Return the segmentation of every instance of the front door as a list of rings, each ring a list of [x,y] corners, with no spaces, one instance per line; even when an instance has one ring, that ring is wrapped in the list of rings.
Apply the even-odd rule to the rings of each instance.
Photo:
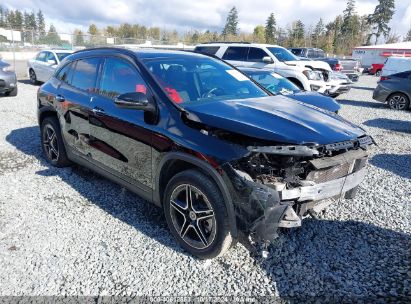
[[[102,167],[121,178],[135,185],[145,191],[151,191],[152,187],[151,162],[151,133],[145,121],[145,113],[141,110],[122,108],[115,105],[114,99],[121,94],[135,92],[148,93],[146,84],[134,64],[125,59],[114,57],[107,57],[104,61],[101,74],[100,84],[97,96],[93,98],[91,103],[92,111],[90,118],[90,143],[92,159]]]

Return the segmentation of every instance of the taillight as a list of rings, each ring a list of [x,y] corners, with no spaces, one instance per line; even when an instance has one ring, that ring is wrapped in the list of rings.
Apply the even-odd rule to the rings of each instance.
[[[390,79],[390,77],[386,76],[381,76],[380,81],[384,81]]]
[[[337,63],[334,68],[335,71],[341,71],[343,67],[342,66],[340,63]]]

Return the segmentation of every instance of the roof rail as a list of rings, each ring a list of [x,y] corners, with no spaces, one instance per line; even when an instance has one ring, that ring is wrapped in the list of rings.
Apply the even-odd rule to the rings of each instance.
[[[251,42],[246,42],[242,41],[238,42],[234,42],[220,41],[215,41],[213,42],[209,42],[199,43],[202,44],[251,44]]]
[[[120,47],[109,47],[105,46],[103,47],[99,47],[87,48],[75,51],[73,54],[75,54],[88,51],[99,50],[119,50],[123,51],[125,50],[130,51],[129,49]]]

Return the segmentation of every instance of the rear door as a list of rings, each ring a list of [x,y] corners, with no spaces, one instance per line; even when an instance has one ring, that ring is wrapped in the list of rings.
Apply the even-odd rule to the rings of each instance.
[[[139,92],[146,93],[149,99],[151,95],[144,80],[133,62],[127,59],[118,57],[106,57],[101,72],[101,78],[98,93],[92,100],[91,104],[93,111],[90,117],[90,137],[91,157],[99,166],[117,176],[135,185],[144,192],[150,192],[152,187],[151,168],[151,132],[147,127],[145,113],[141,110],[118,107],[114,102],[115,98],[123,93]]]
[[[227,61],[231,64],[235,66],[241,66],[246,67],[250,65],[248,64],[247,59],[249,47],[233,46],[229,46],[225,52],[222,58],[222,59]]]
[[[34,70],[38,81],[44,81],[45,76],[44,75],[44,67],[47,55],[48,55],[48,52],[47,51],[43,51],[39,53],[36,58],[33,62],[32,65],[32,67]]]
[[[90,136],[89,117],[92,110],[91,105],[91,99],[96,96],[96,91],[97,77],[101,61],[99,58],[85,58],[73,62],[65,66],[59,72],[57,76],[60,80],[60,84],[57,90],[57,94],[56,99],[60,101],[60,112],[61,110],[60,120],[62,128],[62,134],[65,141],[74,154],[85,157],[89,157],[90,153],[89,140]]]

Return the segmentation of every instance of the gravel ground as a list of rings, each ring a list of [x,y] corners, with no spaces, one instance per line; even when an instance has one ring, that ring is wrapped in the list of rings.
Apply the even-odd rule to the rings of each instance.
[[[223,257],[209,261],[198,260],[184,253],[173,239],[167,228],[161,211],[113,183],[87,170],[77,167],[58,169],[49,166],[42,157],[35,114],[36,106],[35,95],[37,88],[24,82],[19,84],[19,96],[14,98],[0,97],[0,295],[91,295],[250,296],[275,296],[285,301],[295,299],[332,297],[346,300],[391,297],[397,300],[411,300],[411,230],[410,226],[411,168],[411,112],[392,111],[371,99],[372,90],[376,85],[376,77],[363,76],[352,91],[339,98],[342,105],[341,115],[365,128],[380,145],[373,149],[367,176],[354,200],[344,200],[331,206],[320,220],[305,219],[301,228],[282,233],[276,243],[269,248],[271,255],[265,260],[254,257],[240,244]]]

